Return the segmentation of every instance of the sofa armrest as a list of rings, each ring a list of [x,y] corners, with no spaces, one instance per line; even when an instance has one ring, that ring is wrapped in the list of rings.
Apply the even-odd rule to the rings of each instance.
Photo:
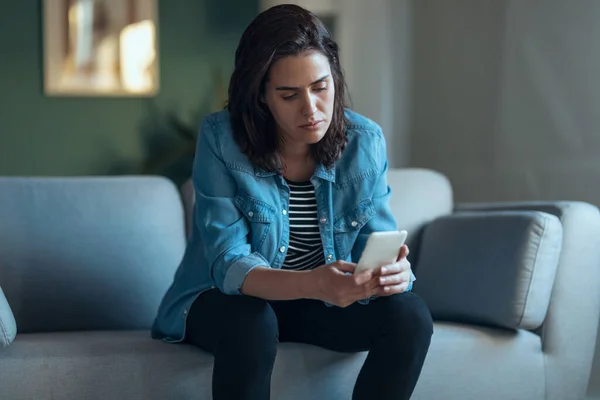
[[[3,292],[0,286],[0,348],[4,348],[9,346],[14,340],[16,336],[17,331],[16,322],[13,313]]]
[[[545,318],[556,273],[562,242],[562,227],[558,218],[550,214],[532,211],[490,211],[472,213],[468,212],[458,213],[436,219],[426,227],[422,238],[418,268],[419,281],[415,290],[427,302],[434,319],[511,329],[535,329],[541,326]]]
[[[546,367],[546,376],[547,400],[581,399],[585,397],[592,366],[597,336],[598,323],[600,316],[600,214],[598,208],[586,202],[558,202],[493,203],[489,204],[462,204],[457,206],[458,211],[534,210],[552,214],[558,217],[563,227],[563,241],[560,259],[546,317],[542,326],[537,332],[541,335]]]

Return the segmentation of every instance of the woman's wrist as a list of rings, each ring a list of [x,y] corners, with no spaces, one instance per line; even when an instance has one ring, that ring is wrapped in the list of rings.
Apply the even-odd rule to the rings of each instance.
[[[321,300],[320,295],[321,294],[318,275],[315,272],[315,270],[311,270],[307,271],[297,271],[298,277],[297,282],[298,286],[298,290],[301,294],[302,297],[306,299]]]

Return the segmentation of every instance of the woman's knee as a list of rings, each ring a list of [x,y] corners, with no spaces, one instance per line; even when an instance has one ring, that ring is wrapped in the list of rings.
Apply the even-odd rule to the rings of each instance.
[[[223,325],[221,328],[222,339],[227,338],[236,342],[230,344],[237,348],[236,343],[245,347],[261,348],[266,350],[275,348],[278,340],[278,325],[276,316],[273,310],[267,301],[259,298],[242,295],[240,296],[230,296],[225,300],[227,304],[223,308]]]
[[[434,329],[431,313],[424,300],[413,292],[407,292],[386,298],[385,310],[386,330],[393,331],[407,335],[416,339],[425,339],[428,344]]]

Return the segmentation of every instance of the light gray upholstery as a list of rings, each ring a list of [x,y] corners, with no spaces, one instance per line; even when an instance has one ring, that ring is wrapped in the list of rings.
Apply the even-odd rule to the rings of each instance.
[[[486,328],[474,325],[464,325],[453,323],[436,322],[434,326],[434,335],[426,361],[413,398],[419,400],[518,400],[545,399],[544,356],[541,350],[540,336],[525,330],[511,331]]]
[[[419,284],[415,291],[426,301],[435,319],[494,326],[512,329],[536,329],[543,323],[549,303],[562,245],[562,225],[555,215],[534,211],[490,211],[470,213],[464,212],[437,219],[426,227],[421,244],[419,262]]]
[[[211,387],[212,355],[186,344],[167,344],[153,340],[144,332],[125,331],[110,335],[102,332],[39,334],[20,335],[17,341],[3,353],[0,359],[0,382],[13,382],[13,385],[0,385],[0,399],[49,399],[52,393],[55,399],[164,399],[199,400],[210,399]],[[272,380],[272,399],[349,399],[353,383],[366,354],[344,354],[327,351],[311,346],[285,343],[280,345]],[[3,370],[1,366],[9,362],[13,368]],[[47,365],[53,368],[41,368],[40,361]]]
[[[390,203],[391,208],[399,229],[407,230],[408,234],[407,244],[411,247],[412,257],[411,261],[416,262],[418,244],[424,227],[430,222],[439,217],[450,214],[453,210],[453,195],[450,183],[446,177],[439,173],[431,170],[414,168],[415,169],[389,169],[388,174],[388,183],[392,192]]]
[[[171,345],[151,340],[145,332],[124,331],[110,335],[100,332],[37,334],[21,334],[17,341],[0,355],[0,382],[12,382],[0,387],[0,398],[13,400],[28,399],[162,399],[201,400],[210,399],[211,387],[212,355],[186,344]],[[421,379],[414,394],[415,399],[479,400],[483,398],[494,400],[543,398],[543,356],[540,350],[540,337],[525,331],[514,333],[444,323],[435,325],[435,339]],[[367,353],[346,354],[334,352],[307,345],[283,343],[279,347],[272,380],[272,398],[279,400],[305,400],[350,399],[354,382]],[[477,377],[478,385],[473,384],[473,376]],[[12,368],[2,369],[5,364],[10,364]]]
[[[563,246],[547,315],[542,328],[537,331],[542,336],[542,348],[545,360],[546,388],[546,400],[585,399],[595,349],[600,313],[600,214],[597,207],[583,202],[573,202],[561,201],[553,202],[498,203],[490,204],[463,204],[457,207],[457,211],[532,210],[553,214],[559,218],[563,227]]]
[[[120,179],[104,178],[0,178],[0,283],[12,308],[20,332],[48,332],[79,329],[134,329],[150,327],[167,282],[172,279],[173,271],[180,260],[185,245],[184,218],[178,191],[168,180],[161,178],[140,178],[129,177]]]
[[[6,298],[0,286],[0,348],[8,347],[14,340],[17,332],[16,322],[14,316]]]
[[[14,312],[19,333],[11,346],[0,350],[0,399],[72,400],[121,399],[210,399],[212,356],[187,344],[174,345],[151,340],[148,328],[159,300],[170,283],[185,246],[184,202],[170,183],[162,178],[115,177],[111,178],[0,178],[0,283]],[[547,203],[536,205],[514,205],[514,210],[527,207],[558,216],[563,230],[562,249],[546,317],[540,329],[498,329],[472,324],[436,321],[431,347],[413,399],[420,400],[532,399],[569,400],[582,399],[590,371],[600,307],[600,222],[597,208],[583,203]],[[366,353],[340,354],[304,344],[280,344],[272,381],[274,399],[350,399],[353,384]],[[391,171],[389,181],[393,191],[392,204],[399,226],[412,232],[411,262],[415,257],[423,228],[452,213],[452,194],[447,180],[438,174],[422,170]],[[429,239],[426,247],[434,249],[444,244]],[[421,280],[417,262],[416,292]],[[484,206],[474,212],[487,212]],[[452,265],[458,272],[462,265]]]

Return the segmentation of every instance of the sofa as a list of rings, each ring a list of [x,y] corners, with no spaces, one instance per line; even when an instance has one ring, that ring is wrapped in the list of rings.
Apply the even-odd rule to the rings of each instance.
[[[0,399],[12,400],[29,399],[210,399],[212,355],[186,344],[167,344],[150,338],[149,330],[162,296],[171,281],[185,247],[194,203],[190,182],[178,189],[171,181],[159,176],[123,176],[115,177],[0,177]],[[584,399],[592,367],[600,308],[600,215],[597,208],[587,203],[569,201],[477,204],[454,204],[450,180],[433,170],[415,169],[388,170],[388,179],[392,192],[391,205],[400,228],[409,231],[410,259],[417,279],[413,290],[427,301],[435,321],[431,346],[413,399],[559,400]],[[350,399],[354,381],[367,354],[338,353],[303,344],[281,343],[272,378],[272,399]]]

